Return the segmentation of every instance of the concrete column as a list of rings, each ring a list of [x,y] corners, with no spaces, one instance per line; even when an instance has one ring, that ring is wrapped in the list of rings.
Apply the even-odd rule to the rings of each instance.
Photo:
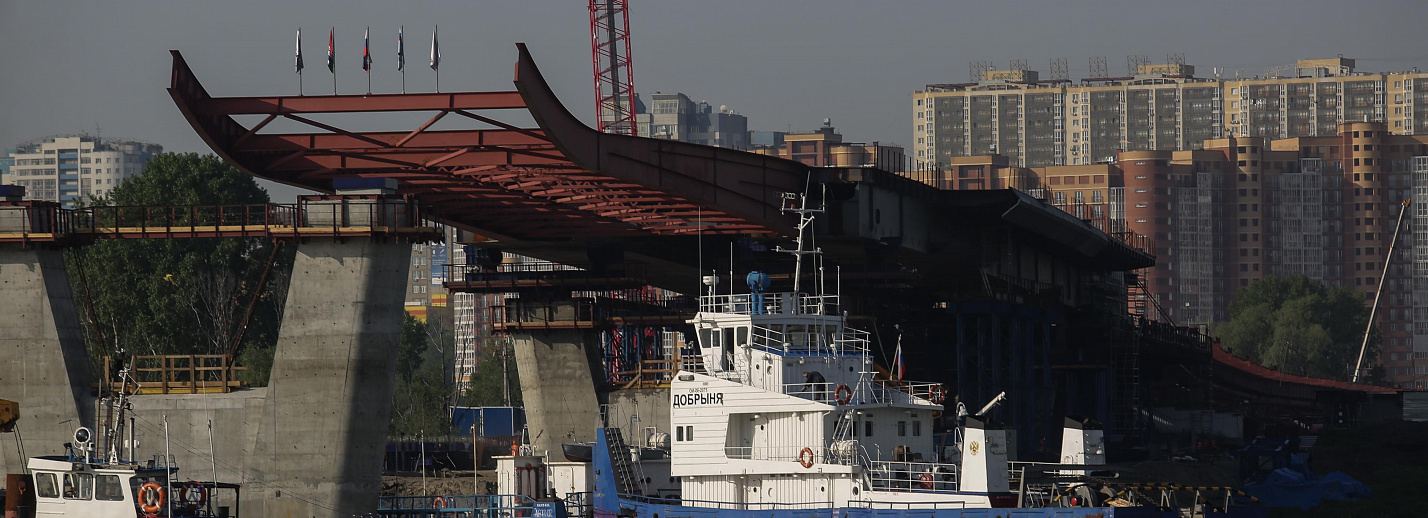
[[[590,330],[516,330],[509,333],[513,341],[527,423],[535,454],[549,453],[556,458],[562,458],[561,443],[569,441],[569,433],[573,432],[577,441],[595,441],[595,429],[600,425],[600,409],[593,372],[599,371],[598,333]]]
[[[374,512],[380,489],[380,476],[395,381],[395,367],[411,247],[405,243],[377,243],[360,237],[342,242],[315,240],[299,244],[256,444],[247,464],[242,511],[245,516],[345,517]]]
[[[21,419],[16,424],[28,456],[62,454],[63,443],[71,441],[73,431],[80,426],[94,427],[93,399],[90,387],[93,378],[61,251],[0,245],[0,398],[18,401]],[[20,458],[12,434],[5,434],[0,440],[0,473],[22,472],[27,459]]]

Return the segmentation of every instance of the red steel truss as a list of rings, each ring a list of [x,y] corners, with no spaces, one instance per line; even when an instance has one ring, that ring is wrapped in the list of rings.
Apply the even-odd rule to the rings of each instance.
[[[625,0],[589,0],[589,8],[594,88],[597,113],[597,128],[603,132],[633,136],[637,135],[630,38],[627,4]]]
[[[703,233],[720,234],[788,233],[791,221],[778,211],[781,193],[803,189],[809,171],[801,164],[772,157],[683,143],[600,133],[581,123],[559,103],[524,46],[520,44],[515,91],[311,96],[214,97],[204,88],[180,53],[174,50],[170,94],[185,117],[215,152],[250,175],[328,193],[335,177],[382,177],[399,179],[399,193],[412,195],[441,221],[494,239],[527,240]],[[361,131],[349,129],[355,116],[378,113],[384,123],[405,114],[418,125],[397,131]],[[310,129],[299,134],[263,131],[278,119]],[[242,125],[235,116],[253,121]],[[470,129],[447,129],[456,124]]]

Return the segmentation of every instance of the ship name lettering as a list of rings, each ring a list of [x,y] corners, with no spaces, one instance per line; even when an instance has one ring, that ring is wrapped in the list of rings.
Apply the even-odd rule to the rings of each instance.
[[[722,405],[724,401],[724,393],[690,393],[688,394],[677,394],[673,395],[673,406],[677,408],[679,407],[712,405]]]

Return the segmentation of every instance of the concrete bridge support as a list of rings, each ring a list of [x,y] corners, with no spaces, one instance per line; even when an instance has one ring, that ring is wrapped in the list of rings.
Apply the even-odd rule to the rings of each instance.
[[[380,476],[395,381],[395,366],[411,247],[405,242],[382,243],[362,237],[340,241],[313,240],[299,244],[267,395],[262,408],[254,450],[245,467],[243,513],[257,516],[346,517],[375,511],[380,488]]]
[[[16,426],[24,440],[25,454],[31,456],[63,453],[63,445],[79,425],[93,427],[93,402],[89,361],[61,251],[0,244],[0,334],[0,398],[18,401],[22,415]],[[0,473],[22,472],[27,459],[22,458],[7,433],[0,445]]]
[[[600,424],[600,406],[594,372],[598,366],[599,338],[597,332],[587,329],[526,329],[509,331],[513,343],[531,443],[537,455],[548,452],[556,458],[562,458],[561,443],[570,441],[572,431],[576,441],[595,441],[594,431]]]

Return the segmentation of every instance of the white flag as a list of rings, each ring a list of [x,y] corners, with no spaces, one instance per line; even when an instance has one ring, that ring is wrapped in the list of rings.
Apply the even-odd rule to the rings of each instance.
[[[441,54],[439,49],[437,33],[437,28],[434,28],[431,50],[430,52],[429,65],[433,70],[438,70],[441,58]]]

